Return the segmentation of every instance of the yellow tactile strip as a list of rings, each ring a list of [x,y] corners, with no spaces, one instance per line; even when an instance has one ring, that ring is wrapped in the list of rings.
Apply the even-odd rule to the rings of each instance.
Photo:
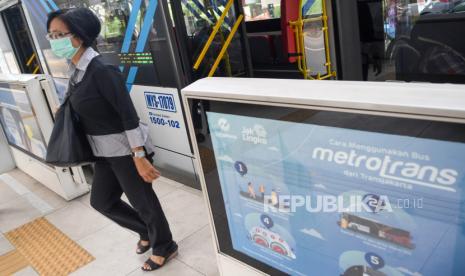
[[[13,250],[1,256],[0,257],[0,276],[9,276],[27,267],[29,264],[25,258],[23,256],[18,250]]]
[[[50,275],[52,276],[67,275],[94,260],[94,257],[64,234],[44,218],[40,218],[35,220],[9,232],[5,235],[12,245],[22,254],[32,267],[41,275]]]

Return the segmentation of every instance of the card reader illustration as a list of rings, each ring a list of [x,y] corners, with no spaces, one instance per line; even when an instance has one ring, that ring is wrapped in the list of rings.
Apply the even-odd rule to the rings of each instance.
[[[250,237],[252,241],[261,246],[268,248],[277,253],[281,255],[289,257],[295,259],[296,257],[292,249],[286,241],[278,234],[267,229],[260,227],[253,227],[250,231]]]

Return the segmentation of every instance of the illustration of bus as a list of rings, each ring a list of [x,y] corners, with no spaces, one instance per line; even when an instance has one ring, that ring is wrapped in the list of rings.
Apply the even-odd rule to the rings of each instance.
[[[367,226],[353,222],[349,222],[348,224],[348,228],[351,229],[353,229],[359,232],[364,232],[368,234],[370,234],[370,228]]]
[[[346,213],[343,213],[339,222],[338,223],[341,228],[350,230],[355,232],[364,234],[374,238],[389,242],[409,249],[414,249],[414,245],[412,242],[412,238],[409,232],[405,230],[388,226],[371,220]]]

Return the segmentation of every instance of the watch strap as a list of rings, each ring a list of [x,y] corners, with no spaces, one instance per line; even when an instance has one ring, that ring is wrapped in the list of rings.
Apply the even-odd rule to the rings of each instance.
[[[132,157],[138,158],[142,158],[146,157],[145,151],[134,151],[136,152],[132,152]]]

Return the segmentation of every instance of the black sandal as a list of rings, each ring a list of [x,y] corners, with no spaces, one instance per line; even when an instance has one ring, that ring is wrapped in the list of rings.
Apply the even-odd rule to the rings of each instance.
[[[137,248],[136,253],[139,254],[143,254],[149,250],[151,248],[150,243],[150,241],[148,245],[145,246],[143,245],[142,244],[140,239],[139,242],[137,244]]]
[[[164,261],[161,265],[156,263],[150,258],[147,259],[144,265],[147,264],[149,267],[147,270],[144,266],[140,268],[144,271],[153,271],[158,269],[162,267],[169,261],[177,256],[178,252],[178,245],[175,243],[174,243],[163,257],[166,259]]]

